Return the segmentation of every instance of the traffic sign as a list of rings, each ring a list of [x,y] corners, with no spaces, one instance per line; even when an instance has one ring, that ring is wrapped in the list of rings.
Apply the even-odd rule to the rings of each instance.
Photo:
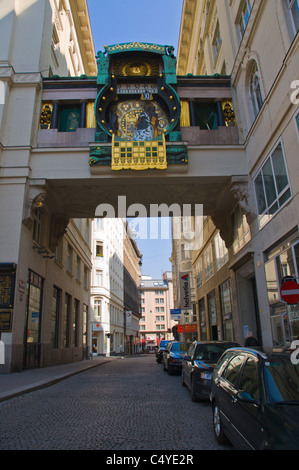
[[[299,285],[297,282],[293,281],[287,281],[282,284],[280,291],[281,297],[281,299],[284,301],[288,304],[295,304],[299,303]]]

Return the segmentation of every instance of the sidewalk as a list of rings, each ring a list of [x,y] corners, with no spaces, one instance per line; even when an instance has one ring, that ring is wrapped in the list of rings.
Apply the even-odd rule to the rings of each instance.
[[[0,402],[34,390],[52,385],[66,378],[86,370],[106,363],[119,358],[118,356],[104,357],[98,356],[88,360],[84,360],[77,362],[44,368],[33,369],[9,374],[0,374]]]

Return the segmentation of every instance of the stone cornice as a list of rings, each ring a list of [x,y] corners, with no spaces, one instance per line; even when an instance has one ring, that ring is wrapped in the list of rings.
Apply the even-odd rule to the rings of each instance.
[[[80,47],[82,60],[84,65],[86,75],[92,76],[97,74],[97,68],[95,56],[95,51],[91,27],[89,13],[87,4],[87,0],[70,0],[70,5],[75,28],[76,30],[78,41]]]

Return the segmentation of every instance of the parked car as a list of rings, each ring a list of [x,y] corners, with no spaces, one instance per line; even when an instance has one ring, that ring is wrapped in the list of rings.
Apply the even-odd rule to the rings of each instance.
[[[233,342],[215,341],[208,341],[204,342],[193,342],[183,359],[182,366],[182,385],[187,385],[191,392],[191,397],[192,401],[196,401],[204,399],[209,399],[211,388],[211,381],[214,368],[222,354],[228,349],[239,345]]]
[[[164,351],[167,344],[171,342],[171,340],[161,340],[159,346],[156,350],[156,361],[159,363],[163,362],[162,361],[162,357],[163,351]]]
[[[164,349],[162,359],[163,367],[165,371],[167,370],[169,375],[171,375],[175,372],[181,372],[182,368],[182,363],[183,357],[188,349],[190,345],[190,343],[174,341],[167,345],[165,351]]]
[[[218,442],[224,444],[229,441],[239,449],[299,450],[299,365],[292,363],[290,354],[282,353],[267,354],[258,350],[247,348],[236,348],[228,351],[221,357],[213,373],[210,397],[213,411],[213,425],[215,436]]]

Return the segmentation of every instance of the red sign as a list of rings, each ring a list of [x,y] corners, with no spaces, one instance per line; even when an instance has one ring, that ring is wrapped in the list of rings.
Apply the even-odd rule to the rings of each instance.
[[[296,283],[298,282],[292,281],[285,281],[287,282],[283,283],[280,290],[281,298],[284,301],[288,304],[297,304],[299,301],[299,284]]]
[[[179,333],[183,333],[183,332],[187,333],[196,332],[197,330],[197,325],[195,324],[192,324],[188,325],[178,325],[177,328],[177,332]]]

